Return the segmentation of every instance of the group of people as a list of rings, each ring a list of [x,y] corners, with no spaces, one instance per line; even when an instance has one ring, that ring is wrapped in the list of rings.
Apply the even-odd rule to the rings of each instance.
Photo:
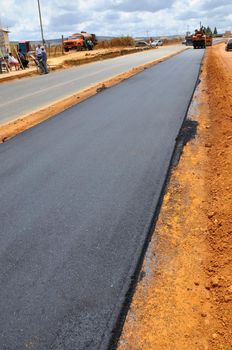
[[[14,66],[15,70],[19,70],[21,68],[28,68],[29,66],[29,61],[24,53],[23,53],[21,48],[19,48],[15,58],[10,52],[6,58],[8,65],[10,71]],[[49,73],[47,63],[47,56],[46,52],[45,47],[39,44],[36,48],[35,57],[35,61],[37,65],[40,69],[42,73],[47,74]]]
[[[11,71],[12,67],[16,68],[15,69],[15,70],[19,70],[21,68],[28,68],[29,62],[29,60],[27,60],[25,55],[23,54],[22,49],[19,49],[17,54],[17,58],[16,58],[11,54],[13,53],[9,53],[7,59],[8,65]]]
[[[85,37],[84,42],[84,47],[88,50],[93,50],[93,46],[94,46],[92,41],[90,39],[86,39]]]
[[[45,47],[38,44],[38,46],[36,48],[36,59],[40,68],[42,72],[42,73],[46,74],[50,73],[48,71],[47,60],[47,56],[46,52]]]

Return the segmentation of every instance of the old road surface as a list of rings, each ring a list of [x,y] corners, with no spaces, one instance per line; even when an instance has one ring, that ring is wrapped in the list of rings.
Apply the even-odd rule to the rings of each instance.
[[[48,350],[107,349],[112,330],[119,313],[149,230],[173,152],[175,141],[192,95],[198,76],[203,50],[188,50],[105,91],[0,145],[0,226],[0,350]]]
[[[108,79],[113,76],[118,75],[140,65],[150,62],[171,54],[177,51],[183,50],[183,45],[174,45],[167,47],[163,47],[156,50],[152,50],[106,60],[81,66],[54,72],[48,75],[39,76],[2,84],[0,86],[0,124],[10,121],[47,105],[71,95],[76,92],[87,88],[94,84]]]

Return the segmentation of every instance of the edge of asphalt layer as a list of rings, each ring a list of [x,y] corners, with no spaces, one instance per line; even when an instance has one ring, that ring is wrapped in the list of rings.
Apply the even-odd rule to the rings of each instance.
[[[103,335],[102,341],[97,350],[116,350],[130,306],[137,284],[140,279],[140,275],[144,259],[151,239],[154,233],[155,228],[162,206],[164,196],[166,192],[173,168],[177,165],[182,153],[184,147],[190,139],[194,137],[197,132],[197,128],[194,123],[192,130],[188,126],[188,115],[197,87],[201,81],[200,78],[202,71],[203,61],[205,56],[204,52],[199,68],[199,70],[195,85],[181,126],[178,133],[168,169],[165,175],[163,184],[161,190],[159,199],[157,204],[153,203],[151,210],[152,212],[150,219],[144,230],[144,237],[142,234],[135,256],[134,260],[131,265],[132,266],[128,276],[133,276],[128,278],[120,295],[119,301],[115,307],[113,315],[106,328],[112,328],[111,336]],[[186,121],[187,123],[187,129],[186,126]]]
[[[182,53],[189,48],[183,48],[183,50],[172,53],[151,61],[147,63],[137,66],[129,70],[114,76],[112,76],[106,80],[97,83],[83,90],[77,91],[77,92],[62,99],[60,99],[48,105],[44,106],[25,115],[20,116],[0,125],[0,143],[4,142],[21,133],[28,129],[49,119],[57,115],[65,110],[78,104],[102,91],[107,88],[110,88],[130,78],[146,69],[150,68],[171,58]]]

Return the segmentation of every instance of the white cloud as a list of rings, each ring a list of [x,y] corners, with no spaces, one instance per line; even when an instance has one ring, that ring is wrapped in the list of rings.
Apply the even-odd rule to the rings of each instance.
[[[192,30],[199,26],[200,21],[205,25],[216,26],[221,31],[231,29],[231,23],[232,5],[231,0],[117,0],[73,0],[71,3],[66,0],[40,0],[44,29],[45,38],[55,38],[82,30],[86,30],[99,35],[106,35],[110,36],[123,35],[144,36],[148,30],[150,35],[184,34],[188,27]],[[40,39],[40,30],[38,13],[37,0],[9,0],[1,3],[1,13],[0,13],[2,25],[8,26],[11,32],[10,37],[13,40]]]

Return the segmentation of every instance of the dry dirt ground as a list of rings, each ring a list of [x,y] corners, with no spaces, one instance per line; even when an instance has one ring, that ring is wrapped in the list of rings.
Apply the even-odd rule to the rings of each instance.
[[[155,231],[145,259],[137,288],[125,324],[117,350],[232,350],[232,217],[231,213],[232,201],[232,52],[226,53],[223,44],[208,49],[204,61],[201,83],[198,87],[188,118],[198,124],[197,135],[185,147],[179,163],[173,170]]]

